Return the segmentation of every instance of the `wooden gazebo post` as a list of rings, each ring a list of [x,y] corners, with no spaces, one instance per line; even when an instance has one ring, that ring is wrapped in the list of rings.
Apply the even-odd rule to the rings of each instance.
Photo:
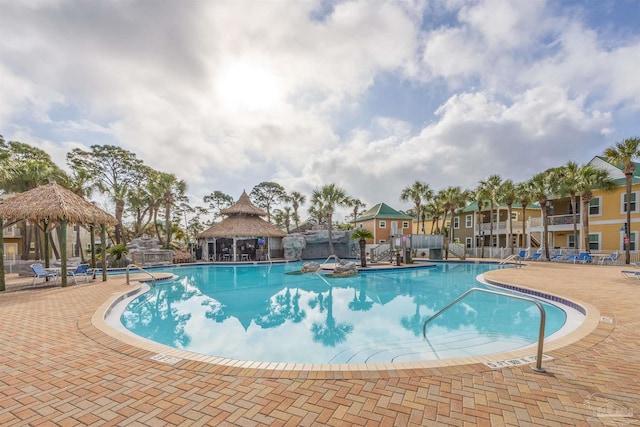
[[[101,228],[101,235],[102,257],[102,281],[106,281],[107,279],[106,253],[106,225],[102,223]]]
[[[1,216],[0,219],[0,292],[5,290],[5,281],[4,260],[4,254],[3,231],[3,220]]]

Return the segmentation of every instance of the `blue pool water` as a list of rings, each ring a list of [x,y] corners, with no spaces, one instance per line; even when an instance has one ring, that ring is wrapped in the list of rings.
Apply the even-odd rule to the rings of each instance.
[[[121,321],[127,329],[140,336],[172,347],[209,355],[241,360],[298,363],[373,363],[427,360],[470,356],[507,351],[537,343],[540,314],[535,304],[489,294],[473,293],[430,323],[427,329],[427,341],[422,336],[423,322],[471,287],[483,287],[475,277],[489,270],[503,267],[495,264],[461,263],[436,263],[435,267],[367,272],[348,278],[321,277],[314,273],[298,274],[302,263],[266,265],[232,265],[183,267],[167,270],[178,276],[176,280],[158,285],[131,302],[122,314]],[[545,335],[553,334],[565,324],[566,313],[556,306],[544,303],[547,316]]]

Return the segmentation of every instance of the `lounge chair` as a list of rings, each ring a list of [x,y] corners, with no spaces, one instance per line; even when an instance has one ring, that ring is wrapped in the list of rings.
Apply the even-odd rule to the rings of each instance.
[[[586,252],[583,252],[576,255],[575,254],[568,257],[567,261],[575,263],[579,262],[584,264],[587,263],[591,262],[593,260],[593,256]]]
[[[523,260],[526,259],[527,255],[527,250],[520,250],[517,256],[517,259]]]
[[[566,255],[560,254],[555,254],[557,255],[553,255],[550,259],[550,261],[557,262],[566,261],[568,257]]]
[[[599,264],[603,265],[604,264],[609,263],[613,265],[613,264],[617,264],[620,253],[618,252],[614,252],[608,257],[604,257],[599,260]]]
[[[621,273],[622,274],[627,278],[632,278],[640,280],[640,270],[622,270]]]
[[[539,260],[542,255],[542,253],[541,252],[537,252],[535,253],[529,257],[526,258],[526,260],[529,260],[534,261]]]
[[[38,278],[44,278],[46,282],[49,278],[57,280],[58,274],[54,272],[45,270],[44,266],[40,263],[35,263],[30,266],[34,274],[34,277],[32,286],[35,287],[36,282]]]
[[[74,271],[67,271],[67,276],[69,277],[73,277],[75,285],[76,283],[77,285],[77,279],[79,276],[83,276],[85,282],[89,282],[90,277],[89,272],[89,264],[81,264],[76,267]]]

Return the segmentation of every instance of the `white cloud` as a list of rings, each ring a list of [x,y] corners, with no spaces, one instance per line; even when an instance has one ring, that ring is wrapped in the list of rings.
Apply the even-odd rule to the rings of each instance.
[[[44,0],[39,3],[3,2],[0,42],[0,128],[9,136],[47,149],[63,160],[65,149],[107,140],[135,153],[149,165],[187,180],[189,192],[199,197],[216,189],[236,197],[262,181],[273,180],[309,195],[313,188],[333,181],[370,205],[382,201],[405,208],[398,200],[401,188],[420,178],[437,190],[453,184],[471,188],[492,172],[520,181],[547,167],[599,154],[608,141],[604,135],[616,128],[616,112],[631,114],[640,108],[640,81],[637,77],[640,37],[637,32],[626,39],[614,40],[584,23],[581,16],[565,14],[556,4],[541,1],[507,2],[496,0],[337,1],[329,15],[317,17],[322,2],[86,2]],[[414,101],[412,115],[368,103],[368,95],[391,79],[410,85],[425,96],[424,103]],[[383,99],[391,104],[405,102],[390,95]],[[354,126],[349,118],[366,116]]]

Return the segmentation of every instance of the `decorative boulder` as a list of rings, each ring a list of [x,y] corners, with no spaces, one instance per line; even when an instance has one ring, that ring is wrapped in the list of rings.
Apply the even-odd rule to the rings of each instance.
[[[333,272],[333,276],[350,276],[358,274],[356,263],[351,261],[340,260],[336,265]]]
[[[284,251],[284,255],[285,259],[290,261],[295,260],[301,260],[303,251],[306,246],[307,242],[304,236],[297,234],[287,236],[282,239]]]
[[[315,272],[319,270],[321,265],[317,262],[313,261],[308,261],[310,262],[305,262],[300,270],[304,273],[311,272]]]

